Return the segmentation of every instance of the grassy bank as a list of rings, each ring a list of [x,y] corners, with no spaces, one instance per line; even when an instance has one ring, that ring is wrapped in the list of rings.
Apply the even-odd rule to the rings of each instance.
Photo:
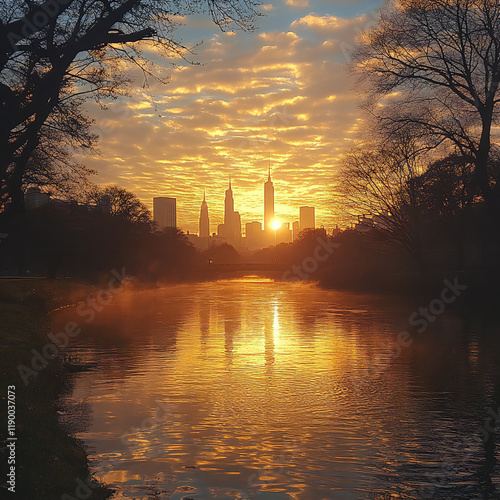
[[[52,282],[44,280],[17,280],[0,282],[0,340],[1,392],[6,395],[8,386],[15,385],[16,421],[16,494],[4,497],[35,500],[58,500],[65,494],[70,496],[64,498],[84,498],[77,495],[78,480],[86,481],[89,476],[89,466],[86,453],[81,443],[71,435],[71,429],[64,428],[59,419],[59,398],[66,391],[71,389],[62,357],[55,358],[35,377],[30,377],[27,386],[18,373],[19,364],[31,367],[32,349],[40,351],[47,342],[48,325],[47,313],[50,309],[84,297],[90,287],[67,280]],[[97,500],[108,498],[112,493],[102,485],[92,489],[92,496],[86,498]],[[3,440],[7,429],[6,403],[4,399],[2,406],[1,436]],[[7,467],[7,455],[2,455],[2,469]],[[5,486],[6,471],[3,469],[2,486]]]

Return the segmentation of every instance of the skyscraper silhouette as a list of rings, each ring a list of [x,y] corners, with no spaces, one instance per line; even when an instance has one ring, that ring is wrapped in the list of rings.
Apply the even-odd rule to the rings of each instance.
[[[231,184],[231,177],[229,180],[229,187],[225,193],[225,198],[224,223],[222,226],[222,235],[226,240],[229,243],[235,246],[239,246],[241,242],[241,218],[239,212],[234,212],[234,199]]]
[[[224,220],[224,224],[226,225],[230,224],[231,219],[232,215],[234,212],[234,200],[231,183],[231,176],[229,179],[229,187],[225,192],[225,205]]]
[[[264,231],[272,231],[272,224],[275,216],[274,207],[274,188],[273,184],[271,180],[271,167],[269,163],[268,181],[264,185]]]
[[[315,229],[315,208],[313,207],[304,206],[300,208],[300,230],[301,232],[307,229]]]
[[[204,193],[203,201],[202,203],[200,212],[199,229],[199,234],[200,238],[208,238],[210,235],[210,226],[208,210],[208,206],[206,201],[205,192]]]
[[[177,228],[176,209],[176,199],[167,197],[154,197],[153,200],[153,216],[159,230],[169,227]]]

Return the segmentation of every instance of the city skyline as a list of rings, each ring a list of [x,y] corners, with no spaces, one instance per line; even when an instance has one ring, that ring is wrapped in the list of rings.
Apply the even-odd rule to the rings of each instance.
[[[211,214],[215,208],[207,197],[205,188],[199,212],[199,216],[195,232],[185,228],[187,224],[178,217],[179,200],[175,198],[177,227],[187,233],[197,235],[202,238],[215,235],[223,238],[237,245],[239,239],[247,237],[248,226],[254,224],[260,224],[262,233],[269,233],[277,230],[272,224],[277,221],[281,224],[280,229],[289,228],[294,240],[298,229],[302,230],[319,227],[315,221],[315,207],[301,205],[295,207],[296,214],[287,219],[274,212],[275,200],[275,191],[271,176],[271,168],[269,164],[267,179],[265,183],[261,203],[262,207],[261,216],[248,219],[241,217],[240,211],[235,209],[235,195],[232,188],[233,180],[229,175],[228,188],[224,191],[223,218],[221,222],[215,221]],[[169,197],[156,197],[152,200],[165,199],[174,199]],[[304,219],[303,212],[306,208],[308,216]],[[153,214],[155,222],[157,217]],[[187,223],[192,227],[192,223]]]
[[[225,196],[224,182],[220,187],[207,188],[200,193],[191,193],[181,197],[170,196],[176,200],[177,227],[185,232],[192,234],[200,234],[200,209],[204,200],[208,207],[208,211],[210,231],[210,235],[216,234],[218,225],[224,224]],[[262,187],[267,179],[267,175],[260,181],[255,183],[259,185],[258,189],[252,186],[251,190],[254,210],[250,210],[241,203],[240,199],[248,199],[248,192],[244,193],[242,188],[238,188],[238,184],[232,176],[231,180],[234,202],[241,219],[241,234],[245,236],[245,225],[250,222],[260,222],[264,230],[264,199]],[[300,208],[304,206],[314,206],[305,204],[298,198],[293,205],[287,205],[279,202],[279,195],[277,201],[275,196],[275,219],[283,223],[289,222],[291,229],[294,222],[300,222]],[[318,216],[318,207],[314,207],[316,215],[315,219],[317,228],[323,227],[328,230],[333,230],[338,225],[333,222],[331,226],[326,226]],[[185,210],[189,199],[189,205],[193,204],[197,207],[193,220],[187,220],[187,217],[191,217],[192,210]],[[144,204],[152,209],[152,199]],[[324,214],[321,208],[319,213]],[[226,178],[226,186],[228,181]]]

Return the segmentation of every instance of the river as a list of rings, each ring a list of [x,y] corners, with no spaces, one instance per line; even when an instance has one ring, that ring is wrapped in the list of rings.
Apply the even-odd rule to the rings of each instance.
[[[87,368],[72,375],[71,389],[65,397],[61,419],[86,443],[94,473],[116,491],[116,499],[267,499],[334,500],[408,498],[500,498],[495,488],[499,480],[494,423],[500,400],[500,339],[497,319],[458,308],[448,308],[419,332],[408,320],[426,302],[392,297],[322,290],[312,284],[275,282],[258,276],[240,279],[172,286],[153,290],[120,293],[91,319],[72,307],[57,312],[53,318],[53,332],[64,328],[65,322],[76,321],[83,332],[71,340],[67,354]]]

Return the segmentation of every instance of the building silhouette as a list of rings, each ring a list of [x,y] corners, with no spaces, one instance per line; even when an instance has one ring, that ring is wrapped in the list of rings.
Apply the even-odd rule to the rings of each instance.
[[[254,250],[262,248],[263,244],[263,235],[262,226],[261,222],[253,221],[245,225],[246,245],[249,250]]]
[[[300,208],[300,230],[301,232],[307,229],[315,229],[315,208],[313,207],[304,206]]]
[[[206,201],[205,192],[204,193],[203,201],[201,206],[199,224],[199,238],[206,238],[210,237],[210,226],[208,210],[208,206]]]
[[[291,243],[292,241],[292,231],[290,228],[290,223],[288,222],[284,222],[286,223],[282,223],[281,228],[277,229],[275,237],[276,243],[276,244],[285,243]]]
[[[84,209],[92,210],[93,211],[97,210],[102,213],[109,214],[111,213],[111,199],[109,195],[102,195],[98,198],[84,203],[73,200],[67,200],[54,198],[41,191],[40,187],[36,186],[27,189],[24,198],[25,206],[26,210],[33,210],[48,205],[59,210],[66,210],[70,208],[73,210],[79,208],[82,214]]]
[[[167,197],[154,197],[153,200],[153,216],[159,230],[170,227],[175,228],[177,227],[176,209],[176,199]]]
[[[272,224],[275,217],[274,204],[274,186],[271,180],[271,169],[269,165],[268,179],[264,186],[264,231],[272,231]]]
[[[229,187],[225,193],[224,216],[224,224],[218,225],[218,235],[224,238],[226,242],[234,246],[241,246],[241,218],[239,212],[234,211],[234,199],[231,184],[231,178],[229,181]]]

